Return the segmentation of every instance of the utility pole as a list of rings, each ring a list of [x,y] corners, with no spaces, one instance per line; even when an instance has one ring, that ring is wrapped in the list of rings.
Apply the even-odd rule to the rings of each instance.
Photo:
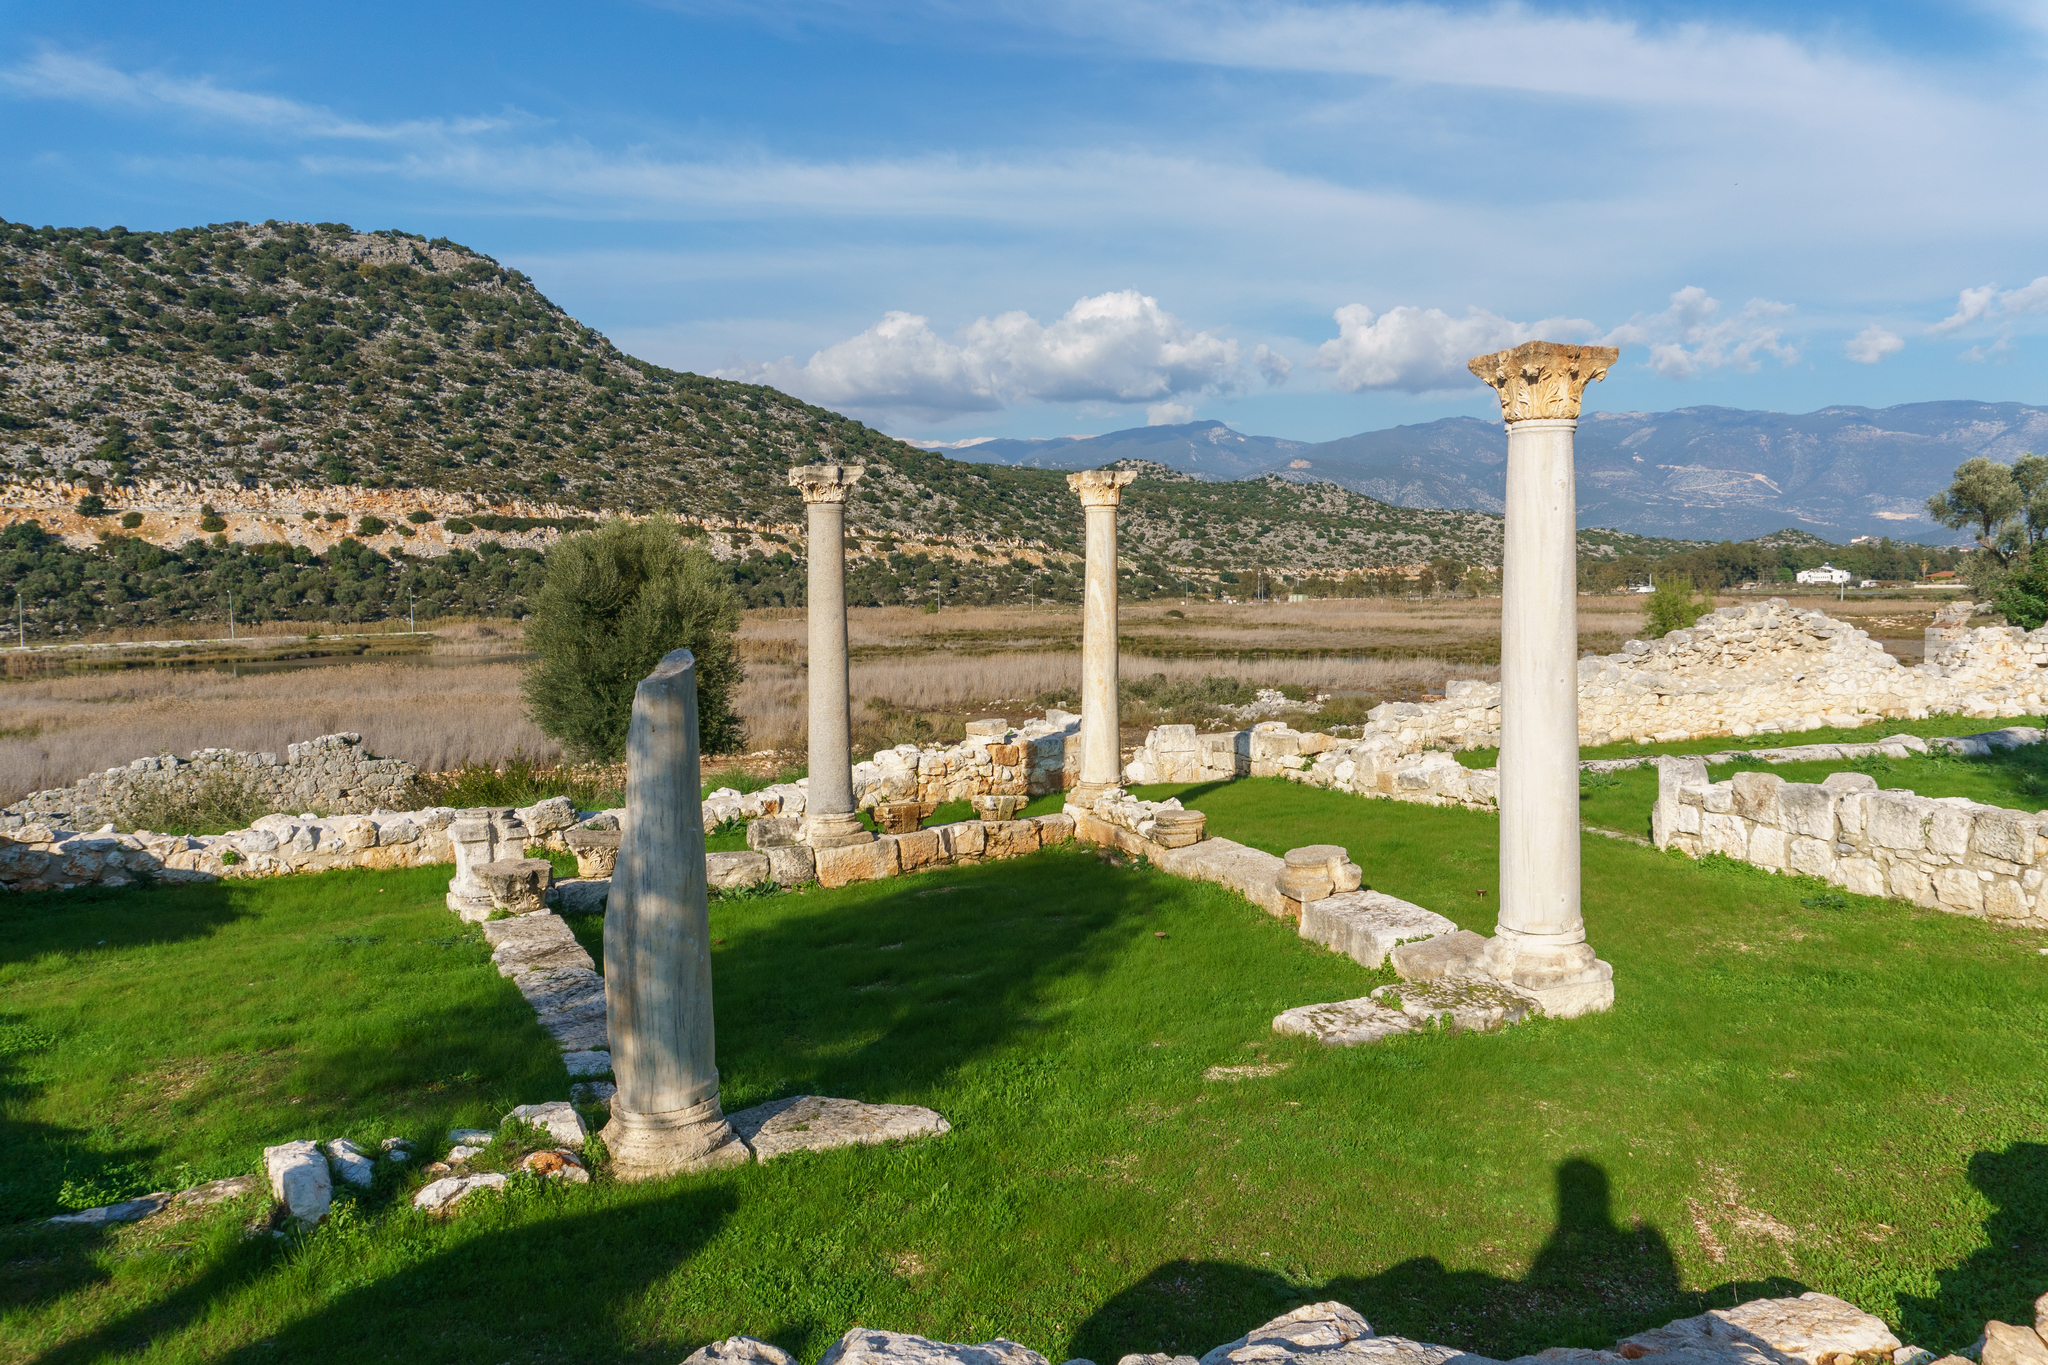
[[[413,590],[409,585],[408,590],[408,617],[409,633],[416,634],[416,623],[414,617],[414,594]]]
[[[235,638],[235,630],[233,596],[231,590],[228,596],[228,600],[230,624],[230,633],[231,643]]]

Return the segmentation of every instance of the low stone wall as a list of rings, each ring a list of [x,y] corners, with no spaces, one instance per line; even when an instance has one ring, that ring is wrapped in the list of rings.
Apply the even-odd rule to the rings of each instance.
[[[204,748],[183,759],[168,755],[139,758],[129,764],[86,777],[69,787],[35,792],[0,811],[0,833],[34,825],[86,830],[125,820],[131,801],[154,793],[195,794],[207,784],[224,781],[243,786],[274,809],[330,813],[364,813],[398,804],[410,796],[418,769],[406,761],[374,757],[361,747],[360,733],[340,733],[290,745],[284,755]]]
[[[1630,640],[1619,653],[1580,660],[1580,743],[1674,742],[1710,735],[1782,733],[1944,713],[1981,717],[2048,713],[2048,627],[2030,633],[2010,627],[1955,632],[1922,664],[1906,667],[1860,629],[1815,610],[1793,610],[1780,598],[1763,603],[1723,608],[1657,641]],[[1454,680],[1440,702],[1385,704],[1369,713],[1369,731],[1391,737],[1406,751],[1486,747],[1499,742],[1499,684]]]
[[[1904,790],[1881,790],[1867,774],[1836,773],[1820,784],[1794,784],[1767,772],[1738,772],[1725,782],[1710,782],[1704,760],[1688,757],[1659,760],[1659,793],[1652,817],[1652,838],[1659,848],[1678,848],[1695,857],[1715,852],[1761,867],[1817,877],[1855,893],[1908,900],[1918,905],[2010,924],[2048,929],[2048,901],[2043,901],[2044,866],[2048,866],[2048,812],[2030,814],[1956,798],[1928,799]]]
[[[1497,797],[1497,776],[1494,769],[1466,769],[1447,751],[1416,753],[1395,737],[1377,731],[1355,739],[1293,730],[1282,722],[1268,720],[1248,730],[1201,735],[1189,725],[1157,727],[1125,766],[1126,783],[1230,781],[1243,776],[1275,776],[1354,794],[1430,804],[1492,809]]]

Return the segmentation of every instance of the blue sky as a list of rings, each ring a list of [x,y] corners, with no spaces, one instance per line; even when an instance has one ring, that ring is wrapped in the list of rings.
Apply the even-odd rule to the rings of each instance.
[[[153,228],[284,217],[451,237],[526,271],[554,300],[634,354],[677,367],[767,381],[910,438],[1049,435],[1212,416],[1245,430],[1306,440],[1496,408],[1462,369],[1465,357],[1534,336],[1621,343],[1623,360],[1588,405],[1611,412],[1712,404],[1793,411],[1950,398],[2048,402],[2048,2],[1860,7],[1088,1],[684,3],[568,6],[0,4],[0,214],[20,222]]]

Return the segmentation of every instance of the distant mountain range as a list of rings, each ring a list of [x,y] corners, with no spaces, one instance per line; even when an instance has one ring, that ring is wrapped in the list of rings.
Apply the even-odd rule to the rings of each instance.
[[[1662,413],[1587,413],[1576,440],[1580,525],[1691,539],[1745,539],[1792,526],[1839,544],[1862,534],[1936,543],[1956,543],[1960,537],[1925,518],[1924,501],[1949,482],[1957,465],[1977,454],[2008,462],[2029,451],[2048,451],[2048,407],[1945,400],[1884,408],[1832,407],[1801,415],[1703,406]],[[1096,436],[1027,440],[1001,439],[945,448],[957,460],[1058,469],[1096,468],[1123,459],[1151,460],[1202,479],[1233,480],[1271,472],[1296,481],[1326,481],[1401,506],[1503,511],[1506,439],[1501,423],[1460,417],[1313,443],[1239,433],[1216,421],[1129,429]]]

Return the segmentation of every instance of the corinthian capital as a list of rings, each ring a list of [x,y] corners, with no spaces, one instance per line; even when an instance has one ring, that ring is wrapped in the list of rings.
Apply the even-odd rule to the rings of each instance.
[[[1114,507],[1119,505],[1123,488],[1135,480],[1137,472],[1126,470],[1093,470],[1068,474],[1067,479],[1070,488],[1078,494],[1084,507]]]
[[[845,503],[852,485],[864,475],[864,467],[826,464],[813,464],[790,469],[788,476],[789,483],[800,491],[805,503]]]
[[[1602,379],[1620,354],[1618,348],[1532,340],[1514,348],[1472,358],[1467,364],[1472,373],[1498,391],[1506,423],[1532,419],[1578,419],[1585,384]]]

